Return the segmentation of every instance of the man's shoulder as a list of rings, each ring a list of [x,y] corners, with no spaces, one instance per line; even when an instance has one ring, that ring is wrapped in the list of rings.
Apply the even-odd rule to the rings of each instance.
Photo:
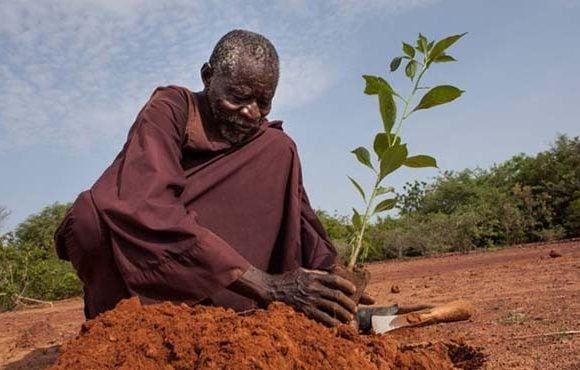
[[[282,146],[287,147],[293,150],[296,150],[296,144],[292,138],[288,134],[283,131],[282,126],[282,121],[270,121],[266,129],[265,134],[278,145]]]
[[[159,99],[166,100],[177,103],[187,103],[190,95],[191,96],[192,92],[187,88],[175,85],[169,85],[167,86],[160,86],[155,89],[152,94],[150,99],[155,100]]]

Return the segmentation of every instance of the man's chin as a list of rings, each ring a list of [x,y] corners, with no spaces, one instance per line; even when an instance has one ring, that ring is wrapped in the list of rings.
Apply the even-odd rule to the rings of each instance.
[[[221,135],[229,142],[234,145],[239,144],[247,140],[253,136],[258,130],[259,126],[254,127],[242,126],[236,124],[232,122],[228,122],[228,123],[221,125],[220,130]]]

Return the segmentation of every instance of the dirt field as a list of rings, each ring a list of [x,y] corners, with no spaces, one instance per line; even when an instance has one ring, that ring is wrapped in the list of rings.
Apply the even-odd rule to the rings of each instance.
[[[469,300],[477,307],[477,314],[469,321],[421,328],[405,329],[392,333],[398,338],[405,338],[406,342],[421,342],[452,338],[463,339],[472,345],[481,347],[487,356],[487,369],[580,369],[580,335],[576,333],[565,335],[564,331],[580,331],[580,241],[560,244],[519,246],[493,252],[381,263],[370,266],[373,276],[369,291],[376,296],[379,304],[393,304],[442,303],[461,298]],[[58,354],[60,344],[76,335],[83,320],[81,299],[73,299],[54,303],[53,307],[0,314],[0,366],[7,369],[39,369],[51,364]],[[392,293],[392,286],[398,286],[400,293]],[[555,251],[561,257],[550,257],[550,251]]]

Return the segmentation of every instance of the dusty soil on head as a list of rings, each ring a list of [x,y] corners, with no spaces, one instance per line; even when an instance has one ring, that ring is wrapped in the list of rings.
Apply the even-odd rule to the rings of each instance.
[[[326,330],[325,340],[331,340],[335,349],[330,352],[319,352],[318,356],[333,354],[332,363],[337,364],[341,360],[334,357],[337,352],[342,356],[353,348],[362,348],[367,364],[377,364],[377,353],[387,358],[393,354],[412,353],[416,357],[423,352],[428,360],[436,358],[435,353],[451,356],[457,365],[464,358],[474,360],[470,347],[453,344],[452,339],[459,343],[463,341],[473,346],[482,348],[486,358],[485,369],[580,369],[580,335],[562,333],[580,330],[580,241],[560,244],[518,246],[493,252],[389,262],[368,266],[373,275],[368,289],[378,300],[378,304],[397,304],[445,303],[458,298],[472,301],[478,312],[468,321],[394,331],[380,343],[374,338],[354,339],[348,330],[329,330],[309,321],[301,323],[303,332],[298,339],[284,332],[284,320],[278,323],[280,329],[265,334],[279,336],[278,345],[289,349],[272,352],[272,343],[265,345],[262,354],[239,360],[246,361],[270,360],[277,361],[284,356],[296,353],[301,361],[306,361],[299,352],[305,351],[304,356],[313,355],[322,346],[307,339],[311,333]],[[62,343],[77,336],[83,323],[82,300],[74,299],[55,303],[54,307],[0,314],[0,367],[11,369],[39,369],[51,366],[62,351]],[[262,338],[264,327],[259,319],[249,326],[240,323],[230,327],[231,343],[205,343],[208,349],[222,346],[239,351],[244,347],[236,341],[236,334]],[[187,350],[180,347],[179,336],[173,336],[173,350],[162,344],[161,350],[176,353]],[[282,308],[268,314],[279,318],[292,313]],[[138,341],[142,334],[128,329],[124,335]],[[98,332],[99,325],[93,323],[83,336]],[[171,306],[190,315],[197,310],[176,306]],[[217,316],[224,319],[233,314],[222,309]],[[125,340],[120,337],[106,342],[120,344]],[[390,293],[393,285],[399,286],[400,294]],[[153,350],[148,353],[154,358],[164,355]],[[557,258],[549,257],[552,250],[562,256]],[[210,322],[216,323],[216,312],[212,313]],[[165,316],[162,320],[171,322],[171,316]],[[197,361],[201,358],[193,348]]]

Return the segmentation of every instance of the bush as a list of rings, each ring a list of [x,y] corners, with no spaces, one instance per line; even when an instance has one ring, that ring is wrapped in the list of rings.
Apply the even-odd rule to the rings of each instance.
[[[350,247],[352,239],[354,235],[352,227],[351,227],[347,217],[336,214],[330,215],[325,211],[317,210],[316,213],[323,226],[338,252],[341,261],[346,261],[346,259],[350,253]]]
[[[472,214],[454,215],[447,215],[443,213],[438,213],[427,216],[415,215],[402,218],[397,226],[382,233],[382,240],[376,240],[381,246],[384,258],[397,258],[439,254],[452,251],[468,251],[474,247],[471,238],[475,225],[475,221]]]
[[[4,311],[14,308],[23,297],[51,301],[81,295],[82,287],[70,263],[59,260],[39,249],[31,246],[20,246],[8,245],[0,248],[0,310]]]
[[[503,182],[505,186],[512,187],[517,184],[530,187],[532,195],[545,199],[545,207],[549,210],[550,218],[537,220],[543,223],[534,232],[536,233],[546,229],[563,228],[566,233],[565,237],[572,237],[580,235],[580,231],[575,220],[576,215],[573,203],[580,197],[580,137],[569,138],[565,135],[559,135],[549,150],[540,153],[533,157],[517,156],[494,168],[490,173],[490,180],[498,184]]]
[[[355,235],[354,230],[350,222],[348,217],[336,214],[330,215],[326,211],[317,210],[316,213],[322,224],[337,250],[341,261],[346,262],[351,253],[351,249]],[[384,228],[391,227],[396,221],[390,218],[380,218],[373,224],[369,224],[363,240],[364,253],[360,257],[361,262],[379,261],[384,259],[384,254],[380,245],[376,240],[380,240]]]
[[[570,235],[576,236],[580,235],[580,192],[578,192],[575,199],[569,204],[566,210],[566,215],[565,226],[568,231]]]
[[[33,215],[17,227],[15,232],[4,235],[0,240],[0,311],[12,309],[27,298],[50,301],[76,296],[82,294],[82,286],[74,270],[69,262],[61,261],[57,258],[52,241],[52,236],[69,206],[57,204],[45,208],[38,214]]]

